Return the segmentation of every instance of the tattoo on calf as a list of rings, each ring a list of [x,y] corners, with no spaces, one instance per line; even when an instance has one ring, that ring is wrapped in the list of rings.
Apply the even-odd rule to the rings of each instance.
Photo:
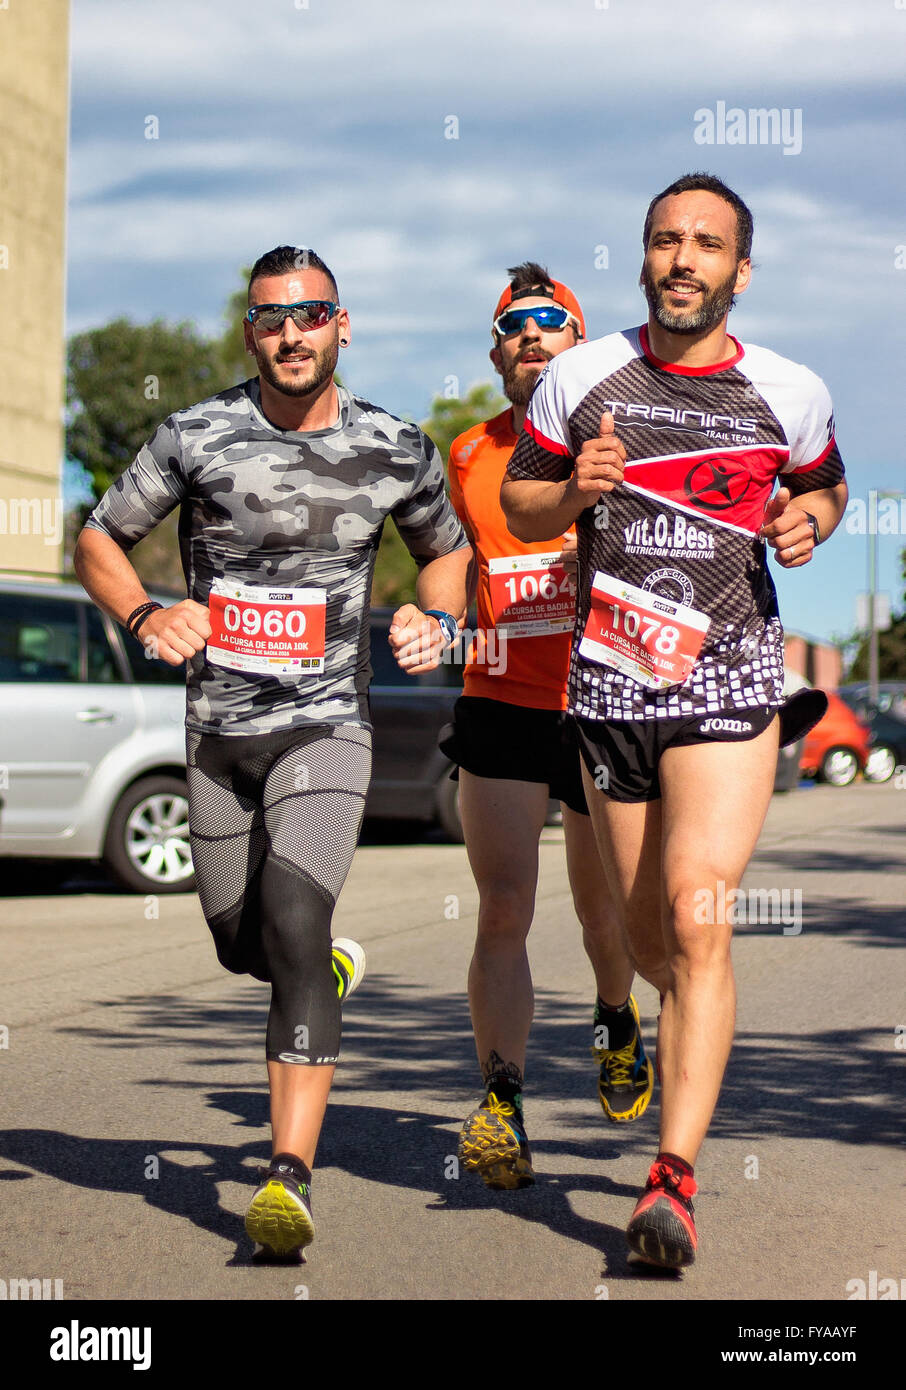
[[[493,1048],[486,1061],[481,1066],[483,1080],[486,1085],[492,1077],[499,1077],[508,1080],[517,1088],[521,1090],[523,1083],[523,1076],[520,1069],[513,1062],[506,1062]]]

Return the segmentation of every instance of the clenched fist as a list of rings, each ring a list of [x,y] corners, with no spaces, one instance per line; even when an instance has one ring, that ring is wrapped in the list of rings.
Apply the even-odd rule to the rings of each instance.
[[[791,491],[783,486],[767,504],[759,533],[775,550],[778,563],[785,568],[798,567],[810,562],[815,546],[814,531],[804,510],[791,502]]]
[[[203,649],[211,633],[208,607],[187,598],[172,606],[152,612],[141,625],[137,635],[142,644],[155,655],[170,665],[177,666]]]

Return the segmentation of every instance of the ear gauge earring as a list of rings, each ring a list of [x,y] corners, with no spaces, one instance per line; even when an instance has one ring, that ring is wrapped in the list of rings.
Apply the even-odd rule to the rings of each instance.
[[[340,346],[346,347],[347,343],[348,340],[344,339],[340,339]]]

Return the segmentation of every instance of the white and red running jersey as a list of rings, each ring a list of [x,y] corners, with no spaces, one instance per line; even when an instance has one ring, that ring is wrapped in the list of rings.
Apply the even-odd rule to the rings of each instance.
[[[539,377],[507,475],[511,480],[567,480],[584,443],[600,436],[602,412],[611,412],[628,459],[623,484],[581,513],[578,523],[579,587],[569,683],[570,712],[597,721],[680,717],[783,704],[783,634],[764,543],[757,534],[776,479],[796,494],[834,486],[843,478],[843,465],[835,443],[831,398],[822,381],[808,369],[766,349],[736,342],[734,356],[712,367],[690,368],[662,362],[651,353],[645,326],[577,346],[553,358]]]

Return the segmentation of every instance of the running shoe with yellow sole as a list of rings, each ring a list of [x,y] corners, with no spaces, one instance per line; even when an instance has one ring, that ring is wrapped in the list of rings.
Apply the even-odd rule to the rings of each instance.
[[[366,953],[360,944],[348,938],[335,938],[332,942],[332,960],[339,998],[342,1004],[357,989],[365,973],[366,963]]]
[[[652,1065],[646,1054],[641,1034],[638,1008],[634,997],[630,994],[629,1001],[635,1025],[635,1036],[624,1048],[611,1050],[593,1047],[592,1052],[600,1067],[598,1088],[599,1096],[604,1113],[612,1123],[630,1122],[640,1118],[647,1108],[653,1092],[654,1076]]]
[[[262,1181],[252,1198],[245,1220],[246,1231],[250,1238],[262,1246],[267,1254],[286,1256],[309,1245],[314,1238],[314,1227],[311,1210],[311,1199],[309,1183],[305,1182],[291,1155],[282,1154],[274,1157],[268,1168],[262,1175]]]
[[[477,1172],[488,1187],[501,1190],[517,1190],[534,1184],[535,1176],[532,1166],[530,1149],[524,1125],[519,1114],[511,1103],[499,1100],[492,1090],[481,1104],[467,1118],[460,1133],[458,1151],[460,1159],[467,1170]]]

